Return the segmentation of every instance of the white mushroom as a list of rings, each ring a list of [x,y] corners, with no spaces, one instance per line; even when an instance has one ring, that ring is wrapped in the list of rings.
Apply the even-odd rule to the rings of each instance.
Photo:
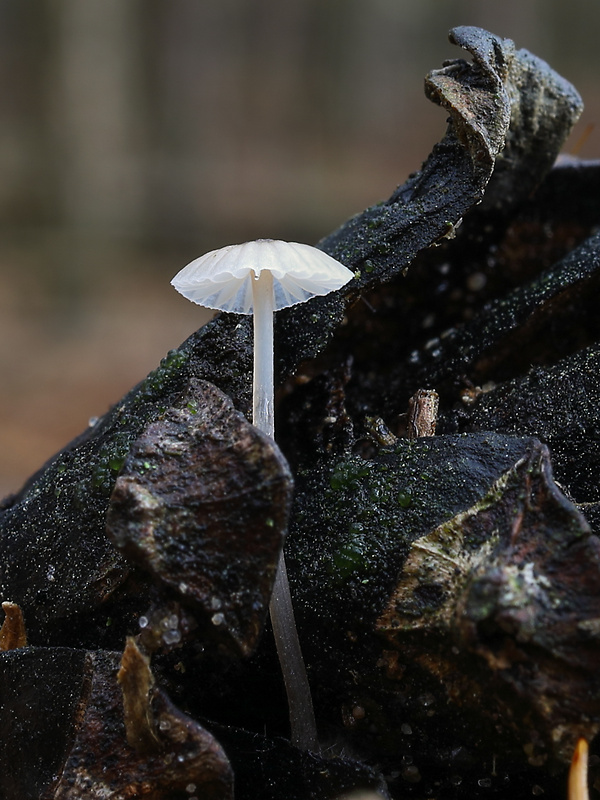
[[[317,295],[325,295],[343,286],[353,277],[353,273],[326,253],[308,245],[267,239],[262,239],[211,251],[185,266],[171,282],[175,289],[188,299],[202,306],[229,312],[254,315],[253,424],[269,436],[274,438],[273,312],[303,302]],[[316,749],[318,745],[310,690],[297,634],[284,558],[282,551],[270,605],[271,620],[287,693],[293,744],[304,749]]]

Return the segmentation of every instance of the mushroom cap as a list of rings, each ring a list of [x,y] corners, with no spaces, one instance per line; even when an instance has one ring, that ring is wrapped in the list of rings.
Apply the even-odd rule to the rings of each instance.
[[[303,302],[316,295],[324,295],[342,287],[353,277],[353,273],[339,262],[322,251],[309,245],[268,239],[260,239],[211,251],[191,262],[176,275],[171,282],[175,289],[188,299],[205,307],[242,314],[253,314],[252,280],[263,271],[270,271],[273,277],[274,299],[274,311]]]

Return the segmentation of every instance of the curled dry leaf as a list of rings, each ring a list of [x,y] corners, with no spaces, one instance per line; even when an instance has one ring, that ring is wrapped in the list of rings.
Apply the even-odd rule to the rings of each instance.
[[[152,696],[155,690],[155,682],[151,671],[149,658],[140,651],[133,637],[128,637],[117,678],[122,690],[123,698],[124,719],[127,741],[132,748],[140,753],[155,751],[159,749],[159,739],[151,703]]]

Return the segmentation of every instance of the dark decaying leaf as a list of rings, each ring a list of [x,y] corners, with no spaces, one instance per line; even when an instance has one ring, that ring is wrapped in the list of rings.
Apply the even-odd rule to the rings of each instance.
[[[381,655],[381,643],[375,632],[376,623],[393,591],[412,542],[482,500],[491,486],[535,446],[533,440],[490,434],[399,439],[393,448],[383,448],[367,459],[353,454],[339,455],[302,470],[297,479],[297,489],[292,517],[288,556],[301,635],[311,669],[310,675],[322,723],[337,728],[342,718],[342,706],[354,704],[361,693],[359,675],[370,676]]]
[[[463,411],[455,423],[468,430],[490,429],[516,435],[534,434],[547,444],[551,450],[553,467],[558,480],[571,497],[585,508],[600,501],[600,486],[598,480],[600,469],[600,422],[597,415],[600,404],[600,354],[598,345],[593,345],[547,368],[537,367],[524,376],[502,384],[482,395],[470,411]]]
[[[119,654],[59,648],[24,648],[0,654],[0,721],[3,734],[3,769],[0,773],[0,789],[5,799],[84,800],[114,797],[146,797],[153,800],[189,800],[193,796],[214,800],[232,800],[232,772],[225,754],[207,731],[172,705],[163,693],[155,689],[150,700],[157,733],[157,743],[152,752],[139,752],[127,743],[124,723],[122,690],[117,680],[120,658]]]
[[[451,703],[473,705],[484,715],[513,727],[524,745],[533,745],[541,759],[550,755],[568,762],[580,735],[590,741],[600,728],[600,625],[600,543],[579,511],[564,497],[553,482],[547,450],[539,446],[496,483],[479,503],[413,542],[390,602],[376,624],[406,663],[413,658],[439,678]]]
[[[543,360],[548,351],[557,346],[552,330],[558,328],[566,334],[562,347],[576,346],[578,342],[569,341],[569,322],[576,307],[579,314],[591,318],[596,315],[595,301],[600,283],[600,236],[596,234],[566,256],[550,269],[509,293],[488,303],[471,320],[460,327],[447,331],[444,336],[422,351],[412,370],[413,380],[420,384],[442,386],[456,375],[468,374],[475,383],[482,383],[490,374],[500,380],[521,367],[526,369],[532,358]],[[521,362],[519,348],[525,339],[536,343],[537,352],[529,348],[523,352],[526,362]],[[572,330],[571,337],[578,335]]]
[[[388,800],[389,796],[384,779],[377,769],[347,756],[336,755],[333,750],[322,754],[300,751],[283,738],[269,738],[237,729],[215,726],[214,732],[231,756],[231,762],[236,777],[235,800],[361,800],[365,792],[370,800],[374,793],[377,800]]]
[[[120,551],[184,604],[200,611],[205,621],[245,653],[253,651],[266,614],[289,511],[293,483],[287,465],[273,441],[249,424],[223,393],[207,382],[192,381],[177,406],[149,425],[133,443],[114,487],[107,515],[107,533]]]
[[[9,800],[37,799],[53,785],[61,770],[79,713],[86,672],[87,655],[84,650],[61,648],[46,649],[29,647],[0,652],[0,728],[2,739],[0,779],[0,796]]]
[[[487,434],[399,441],[394,451],[384,450],[368,461],[354,457],[304,476],[299,482],[292,532],[294,594],[322,726],[341,730],[354,748],[400,776],[409,762],[419,766],[419,789],[426,793],[442,786],[454,797],[452,782],[458,773],[468,794],[485,772],[483,764],[494,753],[504,754],[495,785],[499,791],[507,779],[553,789],[552,765],[568,762],[579,735],[591,740],[600,728],[600,638],[600,544],[577,508],[564,497],[552,479],[547,450],[535,441]]]

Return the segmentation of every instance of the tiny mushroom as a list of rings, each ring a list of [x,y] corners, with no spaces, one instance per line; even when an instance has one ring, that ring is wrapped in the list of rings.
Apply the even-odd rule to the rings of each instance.
[[[327,294],[344,286],[354,275],[345,266],[322,251],[308,245],[268,239],[261,239],[212,251],[193,261],[181,270],[171,282],[175,289],[188,299],[202,306],[228,312],[254,315],[253,424],[269,436],[274,438],[273,312],[303,302],[314,296]],[[303,749],[318,749],[318,744],[311,695],[296,628],[284,557],[281,552],[270,605],[271,619],[288,698],[292,743]]]

